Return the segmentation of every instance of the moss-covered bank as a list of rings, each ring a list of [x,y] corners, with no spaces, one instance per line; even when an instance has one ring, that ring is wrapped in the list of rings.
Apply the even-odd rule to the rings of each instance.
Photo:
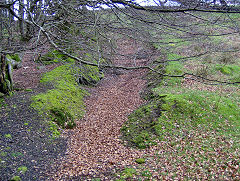
[[[203,91],[192,90],[182,87],[181,86],[181,78],[168,78],[162,77],[162,81],[156,80],[157,84],[153,84],[154,80],[151,81],[151,85],[155,85],[154,88],[150,86],[150,93],[146,98],[148,99],[148,103],[142,106],[131,114],[127,122],[126,121],[121,130],[122,132],[122,137],[128,145],[140,148],[145,148],[155,144],[160,140],[167,140],[171,137],[183,137],[187,132],[199,129],[206,131],[213,131],[221,135],[225,135],[228,137],[236,138],[239,136],[240,126],[240,109],[238,103],[235,99],[221,95],[218,93]],[[183,67],[180,62],[170,62],[165,68],[165,72],[171,75],[173,73],[183,73]],[[156,66],[161,69],[158,71],[162,71],[163,67]],[[150,73],[152,79],[154,74]]]
[[[40,114],[50,117],[54,121],[63,128],[72,128],[76,125],[74,120],[81,118],[84,114],[84,96],[88,95],[87,91],[83,89],[83,88],[80,84],[79,79],[83,77],[86,81],[93,82],[97,83],[100,79],[100,73],[98,67],[88,66],[89,65],[79,67],[74,63],[70,63],[68,64],[59,66],[50,72],[46,73],[41,79],[41,83],[46,84],[51,87],[46,93],[42,93],[32,97],[33,101],[32,106],[33,107],[38,110]],[[58,134],[58,132],[55,133]]]

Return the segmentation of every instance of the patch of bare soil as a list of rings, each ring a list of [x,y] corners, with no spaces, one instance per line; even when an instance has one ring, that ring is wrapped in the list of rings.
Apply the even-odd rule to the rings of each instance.
[[[41,77],[42,74],[50,71],[55,68],[56,68],[57,65],[55,64],[44,66],[40,64],[35,62],[34,59],[37,57],[31,52],[25,52],[22,63],[22,67],[19,69],[13,71],[13,77],[15,85],[16,88],[27,89],[33,89],[38,87]]]
[[[84,119],[78,121],[77,128],[71,131],[71,134],[68,145],[67,153],[54,176],[53,180],[76,180],[97,177],[103,179],[111,180],[112,175],[110,174],[128,165],[135,165],[135,159],[143,156],[143,155],[152,152],[149,150],[141,150],[125,147],[119,138],[120,136],[120,129],[122,125],[127,119],[128,115],[139,106],[144,103],[139,94],[145,85],[145,81],[141,77],[147,72],[144,70],[134,70],[130,71],[124,70],[118,70],[117,74],[111,74],[111,71],[105,74],[105,78],[101,81],[97,87],[90,89],[91,95],[86,98],[86,109],[87,111]],[[134,54],[139,47],[135,47],[133,42],[121,40],[119,43],[119,53],[124,54]],[[113,61],[117,65],[135,65],[132,59],[119,56]],[[136,59],[136,65],[143,65],[146,59]]]

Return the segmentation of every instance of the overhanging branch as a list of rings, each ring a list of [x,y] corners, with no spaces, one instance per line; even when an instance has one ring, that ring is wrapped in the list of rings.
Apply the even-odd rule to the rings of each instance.
[[[170,13],[185,12],[193,11],[204,12],[222,13],[240,13],[240,11],[239,9],[233,10],[231,10],[231,7],[229,7],[226,9],[212,9],[207,7],[201,8],[198,7],[200,6],[197,6],[193,8],[184,8],[178,7],[177,9],[175,8],[162,9],[161,7],[157,8],[156,8],[153,6],[146,6],[148,7],[142,6],[131,1],[119,0],[112,0],[110,1],[114,4],[119,4],[133,8],[138,10],[142,10],[152,12]]]

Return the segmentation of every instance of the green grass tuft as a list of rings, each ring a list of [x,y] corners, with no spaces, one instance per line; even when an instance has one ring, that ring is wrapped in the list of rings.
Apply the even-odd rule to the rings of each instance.
[[[165,68],[166,74],[169,75],[182,75],[183,73],[183,66],[181,62],[169,62],[167,66]],[[167,85],[171,86],[180,85],[182,80],[182,78],[180,77],[164,77],[162,83],[162,85]]]
[[[21,181],[22,179],[21,180],[20,176],[14,176],[9,180],[12,181]]]
[[[216,66],[216,70],[220,71],[222,74],[229,75],[239,74],[240,70],[240,66],[236,65],[225,65],[217,64]]]
[[[133,178],[133,176],[138,172],[133,168],[125,168],[122,172],[120,178],[123,179],[129,179]]]
[[[25,174],[25,172],[29,169],[25,166],[20,166],[22,167],[18,167],[17,171],[21,173]]]

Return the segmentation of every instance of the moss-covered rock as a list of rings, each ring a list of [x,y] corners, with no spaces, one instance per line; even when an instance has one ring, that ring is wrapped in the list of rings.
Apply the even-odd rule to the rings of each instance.
[[[143,149],[150,146],[155,144],[155,142],[153,136],[155,133],[154,126],[156,126],[157,122],[157,118],[160,116],[161,112],[162,100],[160,99],[156,99],[151,102],[143,106],[136,110],[128,117],[128,121],[124,123],[124,124],[121,129],[122,135],[122,139],[126,141],[127,141],[127,145],[131,146],[135,146],[141,149]]]
[[[137,162],[135,163],[142,164],[146,162],[147,161],[143,158],[139,158],[135,160]]]
[[[39,60],[40,62],[45,64],[46,65],[50,64],[64,62],[62,63],[69,62],[76,62],[73,59],[68,57],[60,52],[56,50],[51,50],[53,51],[50,51],[44,55],[43,55],[38,58],[38,62]]]
[[[88,65],[84,65],[80,67],[78,76],[78,80],[79,84],[88,85],[94,85],[104,77],[104,75],[100,70],[99,72],[99,68],[95,66]]]
[[[87,85],[94,85],[104,77],[104,75],[100,69],[98,68],[100,67],[90,65],[82,64],[80,64],[77,74],[78,74],[78,81],[80,84]],[[96,64],[97,65],[98,63],[93,57],[91,54],[86,53],[84,59],[84,60],[88,62],[92,62]],[[103,59],[101,59],[99,63],[100,64],[105,63],[105,60]]]
[[[99,67],[85,64],[77,64],[74,66],[78,68],[74,68],[73,71],[75,71],[75,75],[77,75],[76,80],[79,84],[88,85],[93,85],[97,83],[104,75],[103,74],[99,69]],[[60,52],[56,50],[53,50],[44,55],[40,57],[39,56],[39,61],[43,62],[45,64],[60,63],[58,62],[67,63],[75,63],[75,60],[71,58],[68,57]],[[97,61],[89,54],[87,52],[83,58],[85,61],[92,62],[97,64]],[[104,62],[106,62],[102,59],[101,58],[101,63]]]
[[[33,100],[32,107],[36,108],[43,116],[45,112],[46,114],[52,118],[52,120],[57,122],[61,127],[66,128],[71,128],[75,126],[73,120],[82,117],[84,113],[84,102],[83,100],[84,96],[88,94],[85,90],[80,87],[76,81],[75,72],[72,68],[73,64],[68,64],[64,65],[58,67],[50,72],[46,73],[41,80],[42,83],[50,83],[54,85],[54,88],[49,90],[45,93],[38,94],[32,98]]]
[[[22,64],[22,56],[19,54],[10,54],[12,55],[9,54],[7,55],[6,56],[7,63],[10,63],[11,64],[13,69],[17,69],[21,68]]]

